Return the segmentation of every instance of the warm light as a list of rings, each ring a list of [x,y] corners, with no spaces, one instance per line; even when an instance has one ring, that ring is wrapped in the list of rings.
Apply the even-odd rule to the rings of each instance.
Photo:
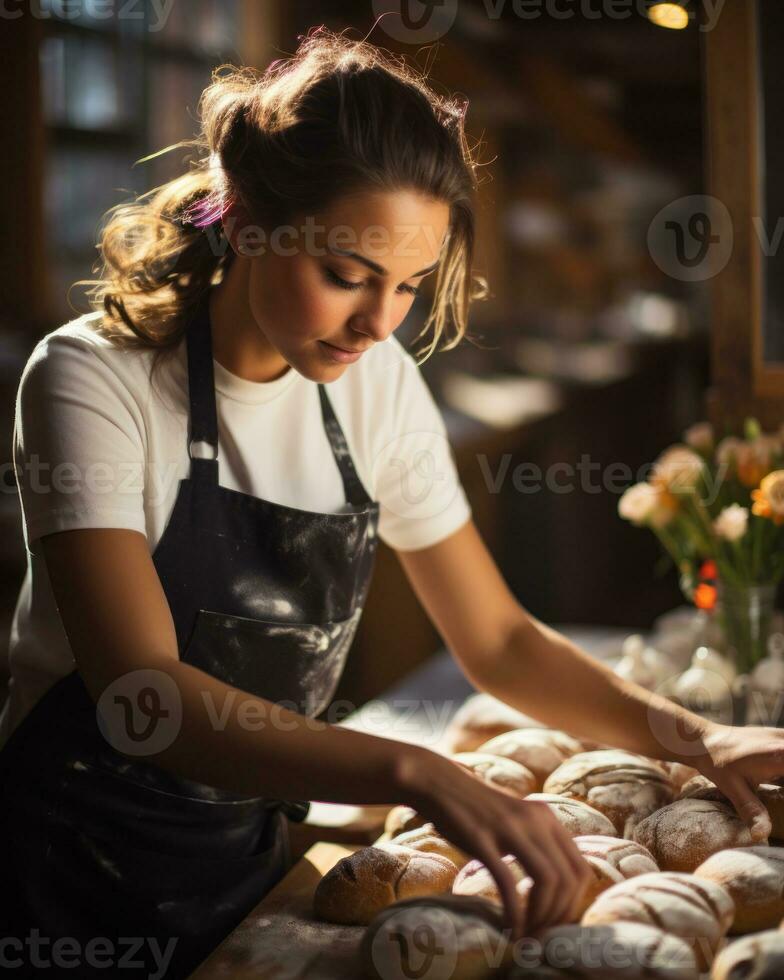
[[[649,20],[658,26],[671,29],[683,29],[687,27],[689,20],[688,13],[684,7],[677,3],[671,2],[661,2],[653,5],[648,12]]]

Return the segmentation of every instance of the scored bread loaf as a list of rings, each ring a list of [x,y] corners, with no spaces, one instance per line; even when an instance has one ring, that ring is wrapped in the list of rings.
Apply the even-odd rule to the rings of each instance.
[[[391,809],[387,815],[385,822],[385,834],[388,834],[390,839],[410,830],[423,826],[428,821],[415,810],[407,805],[397,805]]]
[[[615,836],[615,829],[609,818],[588,804],[576,799],[571,799],[551,793],[534,793],[526,797],[526,802],[539,802],[547,804],[555,816],[570,836],[574,837],[589,835]]]
[[[465,767],[491,785],[504,789],[522,798],[533,792],[536,786],[536,780],[532,772],[524,766],[507,758],[478,752],[468,752],[452,755],[451,760]]]
[[[577,754],[564,762],[545,780],[544,791],[580,800],[605,814],[612,822],[618,836],[630,837],[636,823],[672,800],[673,792],[669,777],[661,766],[645,757],[624,751],[611,749]]]
[[[726,890],[713,881],[697,878],[693,875],[671,872],[655,872],[636,877],[612,886],[601,894],[586,912],[581,920],[583,925],[611,924],[620,921],[631,921],[654,926],[681,938],[691,946],[700,969],[707,969],[733,920],[734,904]]]
[[[684,940],[654,927],[633,922],[618,922],[597,926],[565,925],[553,927],[545,931],[540,942],[520,945],[514,952],[514,965],[503,980],[528,980],[581,977],[590,980],[697,980],[697,970],[694,952]]]
[[[755,792],[767,810],[771,823],[770,838],[776,840],[784,840],[784,787],[775,783],[762,783],[756,787]],[[684,784],[678,796],[679,799],[692,798],[714,800],[730,804],[729,800],[714,783],[702,774],[698,774]]]
[[[447,728],[440,746],[444,752],[456,753],[474,751],[482,744],[495,736],[512,730],[530,727],[541,728],[541,723],[500,700],[485,692],[480,692],[468,697],[456,712]]]
[[[376,916],[365,931],[361,941],[360,952],[364,970],[363,975],[378,980],[409,980],[413,977],[425,977],[429,980],[484,980],[501,975],[510,964],[513,950],[505,924],[502,909],[494,903],[481,899],[451,894],[396,902]]]
[[[500,892],[493,876],[487,867],[479,859],[472,859],[458,872],[452,887],[452,894],[481,898],[499,903],[503,901]],[[520,862],[512,855],[504,855],[503,860],[508,866],[514,878],[516,885],[516,890],[521,897],[522,903],[527,903],[528,894],[533,884],[532,880],[527,874]]]
[[[545,779],[568,758],[584,750],[580,742],[564,732],[545,728],[525,728],[511,731],[494,737],[480,746],[477,751],[511,759],[524,766],[533,773],[536,780],[535,791],[540,791]]]
[[[401,846],[424,852],[441,854],[453,862],[459,869],[469,862],[470,857],[440,834],[432,823],[427,823],[422,826],[403,832],[392,839],[388,842]]]
[[[780,980],[784,975],[784,932],[771,930],[744,937],[727,945],[715,959],[711,973],[711,980]]]
[[[718,801],[687,798],[676,801],[655,812],[640,822],[635,829],[633,839],[649,849],[660,869],[669,871],[692,872],[713,854],[728,848],[749,846],[758,842],[753,840],[749,829],[730,805]]]
[[[656,762],[665,769],[669,776],[674,790],[676,793],[680,792],[681,788],[691,779],[699,775],[698,770],[692,767],[679,762],[674,762],[654,759],[652,761]]]
[[[723,850],[711,856],[694,871],[695,876],[715,882],[726,889],[735,903],[735,913],[730,933],[741,934],[773,928],[778,925],[784,916],[784,848],[765,846],[751,846]]]
[[[655,872],[659,869],[649,851],[641,845],[631,841],[603,835],[588,835],[575,837],[574,842],[583,857],[594,872],[595,882],[585,891],[579,912],[580,917],[593,902],[599,894],[618,882],[644,874]]]
[[[332,923],[352,925],[367,925],[382,909],[401,899],[449,892],[458,871],[456,865],[441,854],[423,852],[389,843],[364,848],[340,860],[319,881],[314,892],[313,911],[318,919]]]

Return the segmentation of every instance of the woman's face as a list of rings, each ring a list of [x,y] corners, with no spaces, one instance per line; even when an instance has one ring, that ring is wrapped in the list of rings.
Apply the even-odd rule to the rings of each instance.
[[[248,306],[271,354],[279,357],[277,375],[290,365],[311,381],[332,382],[361,357],[361,353],[386,340],[404,319],[426,274],[434,274],[449,227],[449,206],[408,191],[388,192],[378,191],[342,198],[323,214],[311,217],[258,238],[259,254],[248,257]]]

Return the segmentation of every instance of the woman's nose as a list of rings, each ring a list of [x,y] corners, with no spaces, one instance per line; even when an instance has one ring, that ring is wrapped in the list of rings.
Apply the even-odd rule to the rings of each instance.
[[[399,324],[399,316],[392,301],[388,299],[381,298],[374,301],[362,314],[357,316],[353,325],[354,329],[369,336],[376,342],[381,342],[387,339]]]

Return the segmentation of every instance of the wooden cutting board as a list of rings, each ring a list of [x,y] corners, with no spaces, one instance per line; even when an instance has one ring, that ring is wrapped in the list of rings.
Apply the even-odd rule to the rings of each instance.
[[[313,893],[320,878],[342,858],[358,850],[363,845],[349,846],[320,842],[312,846],[279,883],[214,951],[191,976],[190,980],[318,980],[366,980],[359,963],[358,947],[366,927],[333,925],[316,921],[312,914]]]

